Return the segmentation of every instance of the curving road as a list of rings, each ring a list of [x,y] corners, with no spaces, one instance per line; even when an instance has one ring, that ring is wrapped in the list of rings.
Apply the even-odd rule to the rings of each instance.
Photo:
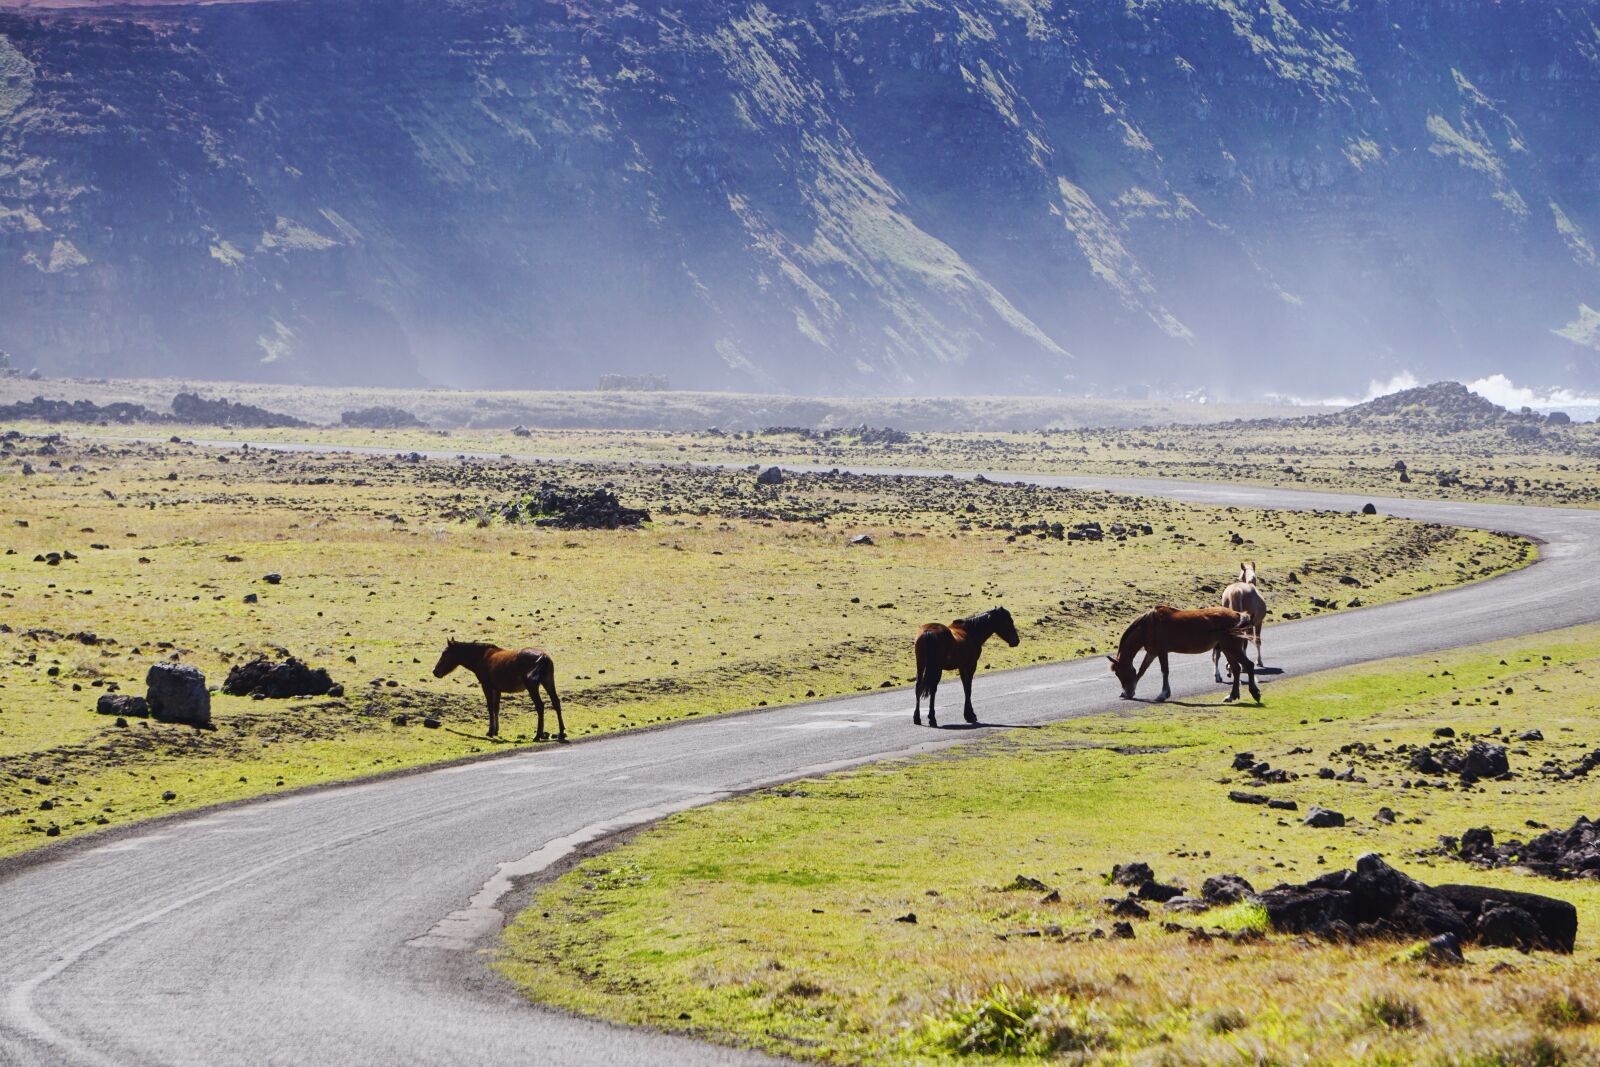
[[[0,869],[0,1064],[171,1064],[755,1064],[766,1058],[536,1009],[522,1001],[484,965],[513,885],[606,833],[778,780],[984,737],[989,729],[931,731],[909,724],[909,693],[898,690],[683,723],[663,729],[511,754],[421,773],[257,802],[74,842]],[[1271,658],[1301,673],[1600,620],[1600,512],[1383,499],[1383,511],[1420,520],[1515,531],[1546,541],[1540,564],[1494,581],[1391,605],[1273,626]],[[1038,723],[1115,708],[1116,686],[1099,659],[985,674],[978,688],[980,713],[994,723]],[[1036,477],[1032,481],[1254,507],[1354,509],[1367,498],[1156,480]],[[1188,658],[1174,669],[1174,695],[1215,693],[1207,663]]]

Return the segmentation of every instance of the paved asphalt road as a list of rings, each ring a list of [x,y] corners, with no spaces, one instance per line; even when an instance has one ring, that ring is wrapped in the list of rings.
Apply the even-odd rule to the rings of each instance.
[[[483,964],[503,917],[497,907],[513,876],[535,872],[602,833],[779,779],[987,736],[989,728],[933,730],[910,725],[910,692],[898,690],[683,723],[664,729],[514,754],[434,771],[249,804],[76,843],[0,873],[0,1064],[540,1064],[740,1064],[769,1062],[762,1057],[546,1012],[521,1002]],[[1547,541],[1539,565],[1488,583],[1396,604],[1270,627],[1267,660],[1295,674],[1595,621],[1600,617],[1600,512],[1379,499],[1383,511],[1419,519],[1522,532]],[[1101,659],[983,674],[976,688],[980,715],[994,724],[1040,723],[1117,707],[1117,689]],[[1366,498],[1153,480],[1038,478],[1039,483],[1095,486],[1214,503],[1291,508],[1358,508]],[[1174,665],[1174,696],[1219,695],[1201,658],[1180,658]],[[990,661],[1004,665],[1008,650],[997,646]]]

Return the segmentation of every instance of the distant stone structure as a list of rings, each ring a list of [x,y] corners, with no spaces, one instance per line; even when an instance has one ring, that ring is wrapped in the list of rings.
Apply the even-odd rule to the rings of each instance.
[[[604,374],[599,377],[598,390],[603,391],[667,391],[670,387],[669,379],[665,376],[651,374],[639,375]]]

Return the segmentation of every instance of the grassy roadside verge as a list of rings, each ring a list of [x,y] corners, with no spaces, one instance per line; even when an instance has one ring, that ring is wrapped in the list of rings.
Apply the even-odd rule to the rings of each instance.
[[[828,1062],[935,1063],[964,1058],[942,1042],[984,1011],[1037,1007],[1066,1041],[1062,1059],[1100,1063],[1583,1064],[1600,1057],[1599,882],[1553,882],[1508,870],[1482,871],[1434,853],[1437,836],[1488,824],[1502,839],[1600,812],[1600,783],[1586,776],[1561,783],[1536,773],[1543,760],[1567,761],[1596,747],[1593,676],[1600,670],[1600,629],[1592,627],[1279,683],[1266,710],[1168,707],[1083,719],[985,741],[952,753],[799,782],[678,816],[544,887],[507,932],[499,966],[533,998],[575,1011]],[[1290,938],[1199,944],[1153,920],[1137,922],[1133,941],[1073,939],[1110,923],[1105,876],[1115,862],[1148,861],[1162,879],[1196,887],[1208,875],[1237,872],[1261,887],[1315,876],[1371,850],[1427,882],[1470,881],[1563,896],[1580,908],[1580,941],[1573,957],[1471,949],[1466,967],[1442,970],[1407,961],[1398,945],[1336,946]],[[1467,735],[1540,728],[1546,740],[1512,744],[1515,779],[1466,789],[1406,789],[1404,765],[1340,752],[1354,742],[1382,751],[1429,740],[1441,724]],[[1311,830],[1289,813],[1229,802],[1230,758],[1243,749],[1302,776],[1272,793],[1348,813],[1349,827]],[[1060,894],[1003,890],[1021,874],[1040,880]],[[1355,764],[1363,781],[1322,780],[1316,770]],[[1024,1043],[994,1060],[1032,1062],[1040,1050]],[[1259,920],[1245,909],[1203,921],[1246,926]],[[1373,818],[1386,805],[1398,816],[1391,825]]]

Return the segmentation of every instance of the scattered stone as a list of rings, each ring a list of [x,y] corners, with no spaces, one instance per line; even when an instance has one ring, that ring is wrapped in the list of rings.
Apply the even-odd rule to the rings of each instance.
[[[917,924],[917,917],[914,912],[909,912],[904,915],[899,916],[894,919],[896,923]]]
[[[861,534],[850,538],[846,544],[853,546],[871,546],[875,544],[874,539],[869,535],[865,534]]]
[[[1124,921],[1120,921],[1113,924],[1111,931],[1111,936],[1116,939],[1134,939],[1136,935],[1130,922]]]
[[[1111,881],[1115,884],[1135,888],[1154,880],[1154,873],[1149,864],[1139,861],[1125,864],[1115,864],[1111,872]]]
[[[773,486],[782,484],[785,479],[782,470],[776,466],[770,466],[759,473],[756,480],[759,485]]]
[[[264,575],[262,580],[267,584],[274,585],[280,584],[282,580],[282,576],[277,573],[269,573]]]
[[[1229,790],[1228,797],[1232,802],[1254,805],[1266,805],[1272,799],[1266,795],[1235,790]]]
[[[1240,902],[1256,891],[1249,881],[1240,876],[1232,874],[1224,874],[1207,878],[1202,885],[1202,897],[1205,902],[1214,905],[1228,905]]]
[[[425,728],[432,729],[438,729],[442,725],[440,720],[431,716],[423,718],[422,723]]]
[[[1121,918],[1130,918],[1145,919],[1149,918],[1149,911],[1135,900],[1130,897],[1117,901],[1111,908],[1112,914]]]
[[[1443,933],[1429,940],[1422,947],[1418,957],[1424,962],[1436,966],[1462,965],[1466,961],[1461,948],[1460,938],[1454,933]]]
[[[1361,510],[1362,514],[1370,516],[1378,514],[1375,504],[1368,502],[1363,507]]]
[[[150,715],[158,721],[184,724],[202,728],[211,727],[211,701],[203,673],[194,666],[168,662],[158,662],[150,667],[146,677],[147,692],[146,697]]]
[[[1341,827],[1346,825],[1346,818],[1342,813],[1316,805],[1313,805],[1303,822],[1306,826],[1316,828],[1326,828]]]
[[[143,697],[131,695],[106,693],[99,697],[96,707],[97,714],[142,718],[149,717],[150,711],[147,700]]]
[[[1145,882],[1138,887],[1136,895],[1139,899],[1160,903],[1164,903],[1182,895],[1182,889],[1176,886],[1166,885],[1152,880]]]
[[[1017,891],[1021,890],[1043,892],[1049,887],[1041,880],[1018,873],[1010,884],[1002,887],[1002,891]]]

